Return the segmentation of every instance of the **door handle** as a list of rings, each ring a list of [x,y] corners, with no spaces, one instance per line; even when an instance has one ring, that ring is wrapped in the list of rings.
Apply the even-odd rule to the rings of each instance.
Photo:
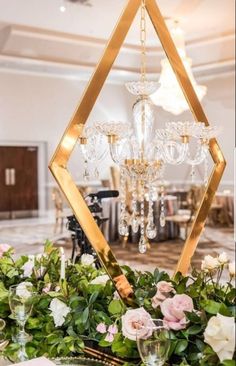
[[[13,186],[17,183],[16,182],[15,169],[11,168],[13,169],[10,169],[10,185]]]
[[[5,184],[6,186],[10,186],[11,185],[10,174],[10,169],[5,169]]]

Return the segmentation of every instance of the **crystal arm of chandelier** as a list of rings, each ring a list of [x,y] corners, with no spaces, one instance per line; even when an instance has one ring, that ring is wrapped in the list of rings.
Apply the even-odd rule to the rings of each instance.
[[[104,137],[100,134],[96,134],[96,130],[92,127],[88,127],[86,128],[85,128],[82,134],[79,138],[79,142],[82,153],[85,161],[92,162],[98,161],[96,162],[98,162],[104,159],[107,154],[107,148],[105,144],[104,143]]]

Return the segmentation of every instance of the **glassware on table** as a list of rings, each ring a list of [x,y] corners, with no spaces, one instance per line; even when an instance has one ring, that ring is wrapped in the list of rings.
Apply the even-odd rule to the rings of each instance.
[[[146,326],[141,326],[137,331],[137,344],[140,356],[145,365],[150,366],[163,366],[168,358],[168,354],[170,346],[170,342],[169,333],[162,320],[151,319]]]
[[[4,350],[4,349],[7,345],[9,343],[8,340],[5,339],[5,335],[3,331],[6,325],[5,321],[4,320],[0,318],[0,352]]]
[[[13,340],[20,345],[20,349],[18,353],[18,357],[19,361],[24,361],[28,359],[28,357],[26,353],[25,348],[26,343],[30,341],[31,337],[25,330],[25,325],[32,311],[34,299],[36,294],[33,290],[32,284],[24,282],[17,285],[10,286],[9,291],[9,303],[11,311],[19,327],[19,329]]]

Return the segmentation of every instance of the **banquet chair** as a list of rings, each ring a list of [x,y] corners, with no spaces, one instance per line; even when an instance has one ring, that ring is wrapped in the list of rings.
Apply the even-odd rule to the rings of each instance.
[[[186,198],[186,209],[180,209],[176,215],[171,216],[167,216],[166,220],[169,221],[176,223],[179,226],[180,238],[184,240],[188,237],[189,230],[191,227],[195,217],[196,212],[198,208],[202,198],[204,190],[204,186],[192,186],[189,190],[189,191]]]
[[[65,217],[63,211],[63,197],[61,192],[59,188],[53,188],[52,195],[52,201],[54,202],[55,214],[55,219],[54,232],[55,234],[58,230],[59,227],[60,229],[60,233],[64,232],[63,231],[64,221]]]
[[[216,198],[214,198],[213,202],[209,211],[208,218],[208,219],[207,223],[211,226],[215,226],[221,224],[223,220],[222,221],[222,216],[224,216],[225,217],[222,203],[218,203],[216,200]]]

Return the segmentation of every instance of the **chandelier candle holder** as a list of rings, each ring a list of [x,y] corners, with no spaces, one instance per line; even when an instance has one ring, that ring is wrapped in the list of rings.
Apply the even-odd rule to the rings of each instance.
[[[193,180],[195,175],[195,166],[207,161],[210,139],[216,136],[217,129],[213,127],[206,127],[204,122],[167,122],[165,128],[154,130],[155,114],[154,106],[151,97],[158,89],[159,82],[147,80],[146,59],[146,13],[145,0],[141,0],[140,36],[140,49],[141,57],[140,80],[125,83],[128,92],[135,96],[136,100],[133,106],[133,124],[117,121],[95,122],[94,126],[85,128],[83,133],[79,140],[85,163],[85,171],[84,176],[87,180],[89,176],[87,163],[102,160],[106,154],[107,148],[102,142],[102,136],[106,136],[111,157],[114,163],[119,165],[121,174],[120,187],[120,209],[119,232],[120,236],[128,236],[130,224],[134,233],[140,232],[139,249],[140,253],[145,253],[149,245],[148,240],[156,239],[158,227],[154,219],[153,206],[154,202],[153,198],[156,194],[157,185],[161,186],[159,223],[161,228],[165,226],[164,188],[162,184],[165,164],[177,165],[185,163],[191,166],[191,175]],[[131,215],[127,212],[126,205],[127,197],[130,192],[132,196],[132,211]],[[194,138],[197,142],[197,148],[194,157],[190,151],[190,143]],[[145,217],[145,200],[146,196],[148,200],[148,213]],[[205,176],[209,172],[205,167]],[[204,182],[208,179],[204,176]]]

